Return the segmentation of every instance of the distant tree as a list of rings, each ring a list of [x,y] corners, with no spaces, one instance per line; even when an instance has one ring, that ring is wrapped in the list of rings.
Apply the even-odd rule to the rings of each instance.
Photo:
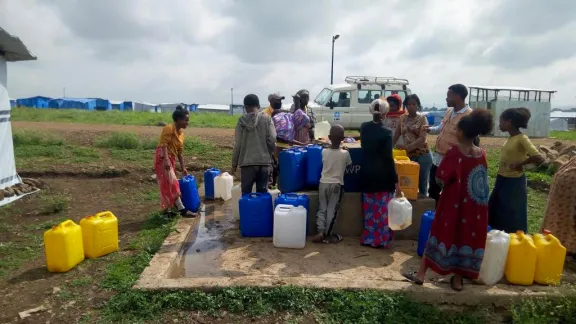
[[[439,110],[435,107],[433,107],[428,110],[432,111],[437,111]]]
[[[572,108],[571,107],[570,112],[576,112],[576,108]]]
[[[562,111],[563,110],[559,108],[556,108],[552,109],[552,112]]]

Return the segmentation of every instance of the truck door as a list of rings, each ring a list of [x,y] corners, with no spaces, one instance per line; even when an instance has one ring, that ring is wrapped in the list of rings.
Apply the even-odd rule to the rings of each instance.
[[[337,124],[341,125],[346,128],[349,128],[351,120],[350,113],[350,107],[352,99],[352,92],[348,90],[341,90],[333,92],[331,100],[328,104],[330,108],[328,112],[329,116],[324,116],[326,120],[333,124]]]
[[[380,98],[382,95],[382,90],[377,90],[361,89],[357,91],[357,99],[350,109],[351,121],[350,127],[353,129],[359,129],[362,123],[372,120],[372,117],[369,112],[369,107],[373,100]]]

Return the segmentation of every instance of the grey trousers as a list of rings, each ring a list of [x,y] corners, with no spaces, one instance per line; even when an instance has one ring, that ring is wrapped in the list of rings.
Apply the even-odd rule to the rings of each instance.
[[[330,236],[335,226],[336,221],[344,191],[342,184],[332,183],[319,183],[319,204],[317,214],[317,228],[319,233],[324,233],[325,236]]]
[[[252,192],[252,189],[255,183],[256,185],[256,192],[260,193],[264,193],[268,192],[268,182],[270,170],[270,165],[263,165],[261,166],[249,166],[241,167],[241,188],[242,194],[247,194]]]

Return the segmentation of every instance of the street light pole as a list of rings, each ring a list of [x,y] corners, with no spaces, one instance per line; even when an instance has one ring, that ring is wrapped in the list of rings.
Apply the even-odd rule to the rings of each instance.
[[[331,68],[331,79],[330,83],[331,85],[333,84],[333,80],[334,62],[334,49],[335,41],[341,36],[339,35],[336,35],[332,36],[332,51]]]

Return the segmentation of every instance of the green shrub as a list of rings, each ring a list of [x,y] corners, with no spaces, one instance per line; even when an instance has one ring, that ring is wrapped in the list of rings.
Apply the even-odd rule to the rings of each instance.
[[[136,134],[130,133],[113,133],[112,135],[96,141],[95,144],[98,147],[103,148],[126,149],[137,149],[141,147],[141,143],[139,139]]]

